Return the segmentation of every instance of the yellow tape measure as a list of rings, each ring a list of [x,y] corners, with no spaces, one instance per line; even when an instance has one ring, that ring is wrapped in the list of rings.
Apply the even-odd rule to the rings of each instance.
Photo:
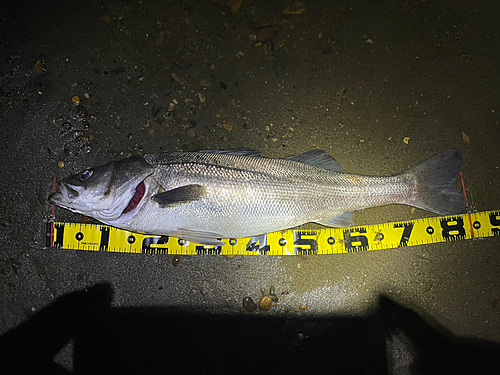
[[[234,239],[222,239],[227,244],[221,247],[200,245],[174,237],[142,234],[119,229],[105,225],[69,223],[49,221],[46,226],[46,247],[50,247],[74,250],[135,253],[190,255],[204,255],[208,254],[225,255],[310,255],[337,254],[378,250],[460,240],[473,239],[495,236],[500,236],[500,211],[485,211],[452,216],[437,217],[372,225],[366,225],[347,228],[323,228],[315,230],[286,230],[253,237]]]

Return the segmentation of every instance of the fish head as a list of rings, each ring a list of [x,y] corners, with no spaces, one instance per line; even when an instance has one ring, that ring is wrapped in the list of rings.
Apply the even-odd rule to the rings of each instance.
[[[145,179],[154,172],[154,168],[141,157],[133,157],[93,168],[86,169],[74,175],[65,178],[59,182],[57,191],[48,196],[50,202],[74,212],[89,216],[104,222],[112,222],[118,219],[122,214],[132,211],[140,203],[147,189],[145,185]]]

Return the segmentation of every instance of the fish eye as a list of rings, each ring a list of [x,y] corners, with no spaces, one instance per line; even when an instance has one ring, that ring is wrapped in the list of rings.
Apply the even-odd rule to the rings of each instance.
[[[80,176],[80,179],[82,182],[86,180],[92,176],[93,172],[93,170],[91,169],[87,169],[82,172]]]

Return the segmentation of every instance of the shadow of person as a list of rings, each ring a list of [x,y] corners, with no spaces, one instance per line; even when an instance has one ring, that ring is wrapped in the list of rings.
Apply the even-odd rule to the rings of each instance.
[[[379,300],[379,307],[366,317],[338,316],[312,317],[292,317],[255,314],[216,315],[171,308],[141,307],[111,307],[113,292],[111,284],[99,284],[82,291],[77,291],[63,296],[0,338],[0,374],[129,374],[133,373],[156,374],[234,374],[277,373],[300,374],[367,374],[410,373],[425,374],[496,373],[500,371],[500,347],[498,343],[456,337],[443,328],[429,322],[413,311],[383,296]],[[59,364],[54,358],[69,342],[73,343],[73,356],[72,371]]]

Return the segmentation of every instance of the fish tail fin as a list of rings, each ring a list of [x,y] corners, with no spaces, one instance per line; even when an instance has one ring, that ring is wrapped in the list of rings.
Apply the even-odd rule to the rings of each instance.
[[[416,186],[412,196],[405,203],[416,207],[442,215],[462,214],[466,212],[466,203],[464,195],[455,187],[455,183],[459,177],[462,166],[462,154],[460,150],[456,149],[450,149],[428,159],[407,172],[416,176]]]

